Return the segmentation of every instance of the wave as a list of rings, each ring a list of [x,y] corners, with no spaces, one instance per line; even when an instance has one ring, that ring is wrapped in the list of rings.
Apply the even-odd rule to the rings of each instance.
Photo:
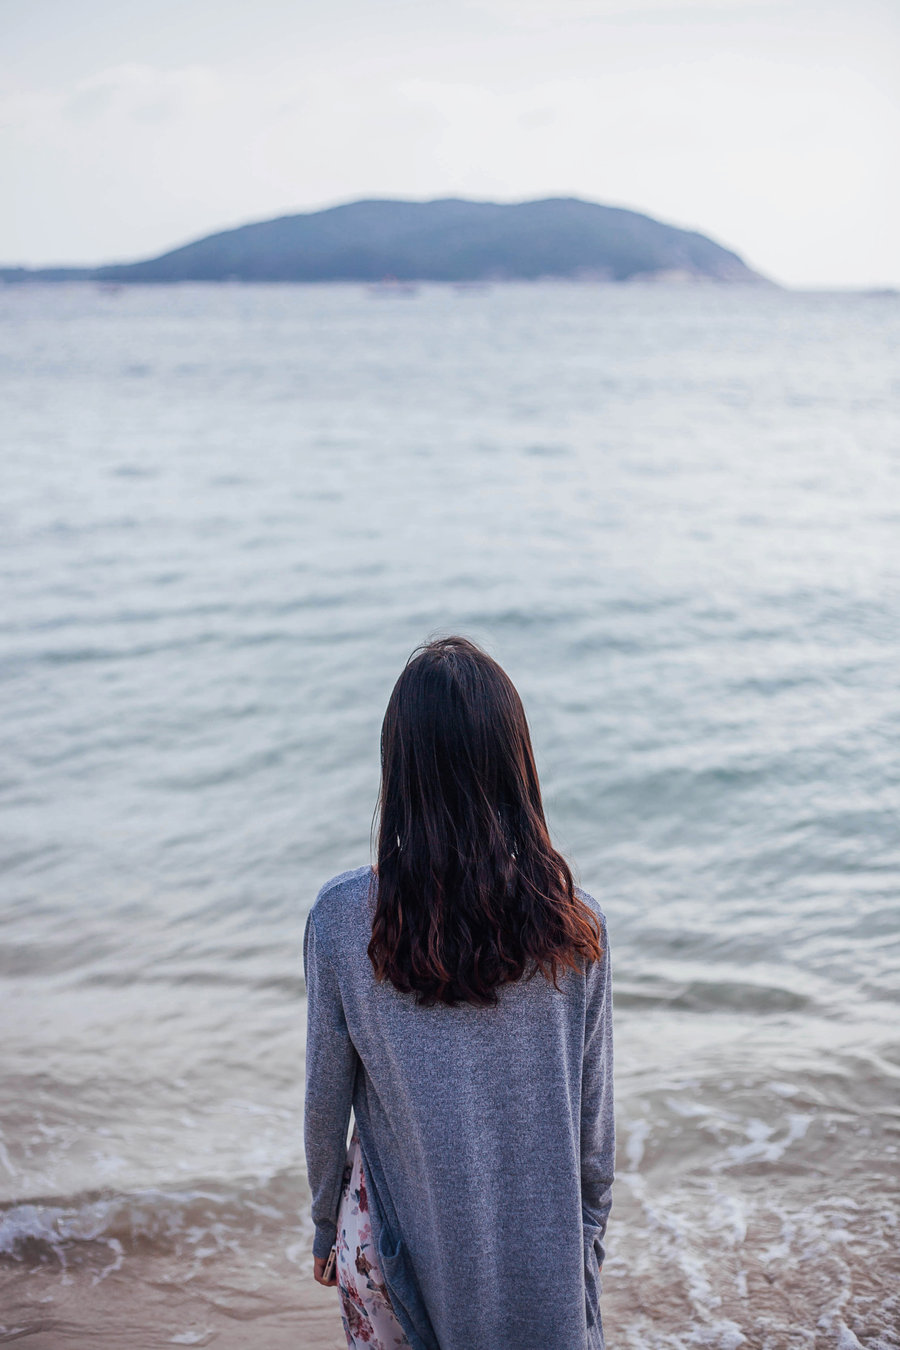
[[[650,1009],[662,1006],[692,1012],[731,1011],[735,1012],[784,1013],[811,1009],[812,1000],[802,993],[779,986],[738,980],[717,980],[687,979],[682,982],[664,979],[642,981],[622,978],[616,984],[616,1003],[621,1008]]]
[[[190,1255],[200,1259],[239,1249],[244,1235],[258,1236],[265,1230],[298,1241],[308,1230],[299,1219],[304,1207],[303,1186],[297,1174],[280,1173],[265,1182],[226,1187],[216,1183],[169,1190],[150,1188],[121,1193],[90,1193],[69,1197],[41,1198],[0,1206],[0,1260],[45,1264],[54,1259],[64,1271],[77,1251],[80,1261],[99,1266],[103,1275],[119,1267],[126,1256],[136,1254]]]

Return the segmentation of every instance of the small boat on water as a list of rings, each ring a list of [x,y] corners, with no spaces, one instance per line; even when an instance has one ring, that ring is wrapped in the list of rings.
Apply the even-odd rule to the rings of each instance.
[[[378,282],[372,283],[368,288],[371,295],[380,297],[411,296],[417,294],[419,290],[418,284],[412,281],[403,281],[392,275],[387,275]]]

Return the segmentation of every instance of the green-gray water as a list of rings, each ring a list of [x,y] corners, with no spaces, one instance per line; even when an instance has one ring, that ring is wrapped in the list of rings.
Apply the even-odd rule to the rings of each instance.
[[[374,295],[355,287],[11,288],[0,290],[0,392],[3,446],[0,851],[3,1028],[0,1091],[0,1336],[42,1348],[176,1344],[307,1344],[296,1295],[310,1250],[301,1146],[304,915],[322,880],[368,860],[381,712],[409,649],[434,631],[462,631],[484,642],[521,687],[533,730],[553,835],[608,913],[616,982],[620,1160],[603,1293],[610,1349],[900,1347],[898,951],[900,667],[900,300],[721,288],[512,285],[473,293],[431,286],[412,296]]]

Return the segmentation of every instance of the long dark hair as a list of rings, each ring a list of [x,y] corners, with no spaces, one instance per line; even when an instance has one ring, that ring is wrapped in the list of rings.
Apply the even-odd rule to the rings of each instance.
[[[550,842],[527,722],[521,700],[509,677],[492,658],[466,638],[447,636],[414,651],[391,694],[382,729],[375,912],[368,952],[376,975],[425,1004],[495,1004],[498,986],[540,973],[556,984],[560,971],[600,957],[599,925],[589,907],[575,894],[571,870]]]

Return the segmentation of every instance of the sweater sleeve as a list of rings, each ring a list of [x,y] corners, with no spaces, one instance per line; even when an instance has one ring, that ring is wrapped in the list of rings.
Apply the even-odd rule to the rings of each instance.
[[[583,1220],[586,1227],[594,1229],[594,1243],[599,1264],[604,1260],[604,1236],[612,1201],[611,1192],[614,1177],[615,1143],[613,1072],[612,986],[608,936],[604,921],[602,928],[603,955],[601,961],[593,965],[588,972],[585,1035],[581,1106],[581,1180]]]
[[[306,1081],[304,1118],[304,1141],[315,1231],[313,1255],[326,1258],[336,1238],[336,1220],[347,1147],[347,1135],[357,1063],[357,1053],[349,1035],[336,974],[317,937],[314,920],[310,914],[304,937],[304,968],[307,992]]]

